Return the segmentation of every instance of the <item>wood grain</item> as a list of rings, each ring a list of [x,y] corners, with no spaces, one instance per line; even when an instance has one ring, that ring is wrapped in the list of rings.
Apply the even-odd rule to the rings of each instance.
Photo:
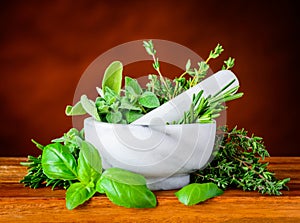
[[[0,158],[0,222],[204,222],[294,222],[300,222],[300,157],[277,157],[266,160],[270,163],[269,168],[276,173],[277,178],[291,177],[289,185],[291,191],[283,191],[283,196],[275,196],[261,195],[255,192],[244,192],[240,190],[227,190],[222,196],[214,198],[196,206],[188,207],[181,204],[174,195],[174,191],[156,191],[158,206],[153,209],[129,209],[117,206],[113,204],[103,195],[99,195],[94,197],[87,203],[74,210],[70,211],[65,208],[65,190],[52,190],[48,188],[32,189],[24,187],[19,181],[26,173],[26,168],[19,165],[19,161],[25,161],[25,158]]]

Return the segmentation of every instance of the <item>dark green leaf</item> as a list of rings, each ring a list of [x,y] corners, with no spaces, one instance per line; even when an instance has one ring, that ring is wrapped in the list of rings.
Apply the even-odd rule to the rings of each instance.
[[[138,99],[140,100],[138,100],[141,105],[147,108],[155,108],[161,105],[160,104],[160,103],[156,95],[152,92],[147,91],[142,94],[142,96]]]
[[[64,146],[59,143],[52,143],[43,148],[42,159],[41,161],[44,174],[51,179],[72,180],[76,179],[77,178],[76,165],[76,161],[72,154],[71,154],[69,149],[65,146]]]
[[[68,188],[68,189],[66,193],[66,205],[67,209],[71,210],[82,204],[86,201],[90,199],[95,193],[96,192],[95,188],[91,185],[86,185],[82,183],[78,182],[73,184]]]
[[[186,205],[194,205],[216,196],[223,194],[223,191],[217,187],[218,186],[213,183],[204,183],[202,184],[194,183],[184,187],[180,190],[175,193],[176,197],[178,198],[180,202]]]
[[[106,87],[110,88],[112,90],[117,94],[119,95],[120,94],[122,79],[123,64],[119,61],[114,61],[106,68],[102,82],[102,88],[104,95],[106,91]]]

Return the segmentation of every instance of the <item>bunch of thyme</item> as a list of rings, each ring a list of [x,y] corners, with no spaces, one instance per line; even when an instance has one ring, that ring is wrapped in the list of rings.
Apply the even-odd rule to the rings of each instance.
[[[281,195],[280,190],[289,188],[285,184],[289,182],[290,178],[280,180],[276,178],[274,173],[267,170],[268,163],[262,162],[269,154],[265,147],[261,138],[253,135],[249,137],[244,129],[233,128],[230,132],[227,127],[222,127],[220,134],[217,135],[216,142],[216,146],[217,150],[214,153],[214,160],[206,166],[205,169],[200,170],[192,174],[192,178],[194,182],[215,182],[221,189],[234,188],[241,188],[245,191],[257,191],[263,194],[276,195]]]

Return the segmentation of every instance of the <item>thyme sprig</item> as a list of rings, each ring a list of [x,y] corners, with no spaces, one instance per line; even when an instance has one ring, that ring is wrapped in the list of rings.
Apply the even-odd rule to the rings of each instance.
[[[238,129],[236,127],[230,131],[227,127],[222,127],[216,139],[216,148],[219,148],[215,152],[213,161],[206,166],[205,169],[193,173],[192,176],[194,182],[215,182],[221,189],[234,188],[241,188],[245,191],[257,191],[263,194],[276,195],[281,195],[280,190],[289,188],[286,185],[291,178],[287,178],[280,180],[276,178],[274,173],[268,170],[268,163],[262,162],[265,158],[270,156],[264,145],[262,138],[253,135],[249,137],[247,131],[243,129]]]

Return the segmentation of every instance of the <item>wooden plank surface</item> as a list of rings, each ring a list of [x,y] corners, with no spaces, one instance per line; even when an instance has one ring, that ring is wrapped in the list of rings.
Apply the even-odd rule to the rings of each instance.
[[[178,201],[174,194],[175,191],[156,191],[158,206],[153,209],[129,209],[117,206],[113,204],[103,195],[98,195],[85,204],[74,210],[70,211],[65,208],[65,190],[52,190],[48,188],[34,189],[27,188],[18,182],[26,173],[26,168],[19,165],[19,161],[25,161],[25,158],[0,158],[0,222],[294,222],[300,222],[300,157],[277,157],[266,160],[270,162],[269,169],[275,172],[278,178],[290,177],[289,191],[283,191],[283,196],[275,196],[261,195],[255,192],[244,192],[240,190],[228,190],[221,196],[209,200],[201,204],[190,207],[185,206]]]

